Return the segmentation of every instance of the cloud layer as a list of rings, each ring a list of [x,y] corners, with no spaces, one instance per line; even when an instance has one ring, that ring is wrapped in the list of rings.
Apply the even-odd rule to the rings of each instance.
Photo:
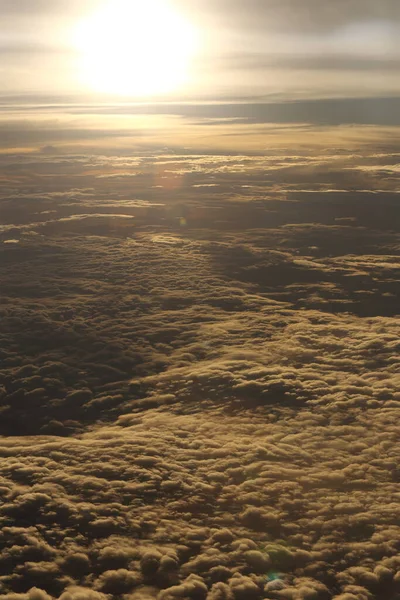
[[[400,593],[399,522],[399,321],[398,154],[390,147],[318,152],[276,150],[264,155],[141,153],[119,156],[60,154],[54,146],[24,156],[2,155],[1,250],[2,271],[0,417],[0,596],[6,600],[172,600],[176,599],[239,600],[351,600],[396,599]]]

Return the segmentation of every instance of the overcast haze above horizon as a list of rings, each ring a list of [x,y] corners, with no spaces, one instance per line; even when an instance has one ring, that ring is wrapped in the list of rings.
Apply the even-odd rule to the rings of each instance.
[[[164,99],[216,100],[243,97],[278,97],[284,100],[325,97],[369,97],[398,95],[400,90],[400,9],[397,0],[355,0],[347,2],[277,0],[244,2],[217,0],[170,0],[169,5],[192,25],[191,36],[198,35],[198,43],[191,64],[191,76],[187,86],[160,96]],[[0,41],[2,92],[9,94],[47,94],[53,96],[87,95],[94,92],[79,77],[80,51],[76,44],[76,33],[80,23],[101,9],[106,3],[102,0],[88,0],[68,2],[32,1],[2,1],[0,8],[2,31]],[[126,79],[134,77],[136,65],[157,45],[157,11],[160,3],[154,2],[153,27],[149,27],[137,50],[138,56],[130,56],[130,64],[124,62]],[[133,39],[137,34],[133,12],[125,14],[128,4],[130,12],[135,2],[117,2],[115,6],[122,20],[128,19]],[[103,30],[105,48],[110,51],[115,39],[110,34],[115,22]],[[113,90],[108,90],[108,95],[113,97]],[[187,51],[183,44],[181,54]]]
[[[80,143],[94,151],[105,151],[110,136],[114,136],[116,147],[125,152],[127,146],[195,148],[261,152],[276,141],[268,123],[309,127],[310,143],[334,145],[341,139],[375,141],[379,137],[395,139],[400,113],[400,8],[396,0],[335,2],[307,0],[228,2],[221,0],[168,0],[128,1],[84,0],[80,2],[8,0],[0,4],[2,30],[0,41],[0,126],[3,152],[8,149],[31,151],[53,144],[69,151],[77,151]],[[359,129],[339,131],[336,126]]]

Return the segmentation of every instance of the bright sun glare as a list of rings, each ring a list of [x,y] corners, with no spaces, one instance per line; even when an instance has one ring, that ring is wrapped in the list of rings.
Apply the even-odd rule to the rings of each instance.
[[[84,85],[98,92],[139,97],[154,96],[176,91],[188,83],[190,64],[197,48],[197,30],[165,0],[110,0],[95,13],[87,17],[79,24],[75,33],[75,43],[80,53],[80,67]]]

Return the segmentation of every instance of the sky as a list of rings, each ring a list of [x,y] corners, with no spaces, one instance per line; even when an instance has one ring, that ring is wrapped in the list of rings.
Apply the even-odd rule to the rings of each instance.
[[[357,0],[336,2],[309,0],[300,3],[293,0],[250,0],[245,3],[235,0],[180,0],[151,0],[147,3],[121,0],[114,2],[109,16],[99,20],[99,14],[106,14],[112,4],[104,0],[88,0],[65,2],[58,0],[4,0],[0,7],[2,29],[0,41],[2,93],[11,95],[80,96],[97,94],[82,74],[82,64],[93,49],[102,56],[119,54],[125,80],[132,78],[139,62],[145,63],[155,52],[158,62],[174,44],[179,55],[190,54],[190,76],[179,89],[166,92],[155,87],[154,96],[165,99],[212,100],[259,97],[288,99],[329,97],[392,96],[399,93],[400,27],[400,9],[397,0]],[[115,89],[103,82],[102,94],[115,97]],[[131,39],[121,43],[124,34]],[[131,47],[132,38],[140,38]]]
[[[351,147],[354,139],[372,143],[378,138],[386,140],[396,137],[400,111],[400,8],[396,0],[354,0],[345,2],[253,0],[247,2],[216,0],[150,0],[143,2],[132,0],[88,0],[65,2],[58,0],[2,0],[0,7],[2,30],[0,36],[0,109],[1,151],[37,151],[52,146],[67,151],[77,151],[80,146],[96,152],[109,152],[111,137],[114,147],[124,152],[131,147],[211,149],[262,152],[267,147],[291,140],[296,143],[298,127],[307,128],[309,143],[333,146],[345,140]]]

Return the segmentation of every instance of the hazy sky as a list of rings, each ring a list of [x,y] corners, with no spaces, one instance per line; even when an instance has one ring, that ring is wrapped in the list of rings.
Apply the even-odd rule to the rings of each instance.
[[[112,3],[106,0],[3,0],[0,4],[0,62],[1,92],[8,94],[80,95],[93,93],[116,97],[122,90],[124,97],[180,98],[190,100],[274,96],[283,99],[324,97],[395,96],[400,92],[400,3],[396,0],[302,0],[165,0],[118,0]],[[131,82],[144,77],[147,81],[136,88]],[[170,82],[170,86],[162,85],[163,78]]]
[[[400,5],[397,0],[339,0],[335,2],[324,0],[145,0],[1,0],[0,5],[0,152],[41,150],[49,145],[65,151],[78,151],[80,147],[103,152],[128,152],[137,148],[177,148],[181,151],[200,149],[261,152],[270,148],[299,142],[331,147],[381,141],[385,146],[397,143],[400,107]]]

